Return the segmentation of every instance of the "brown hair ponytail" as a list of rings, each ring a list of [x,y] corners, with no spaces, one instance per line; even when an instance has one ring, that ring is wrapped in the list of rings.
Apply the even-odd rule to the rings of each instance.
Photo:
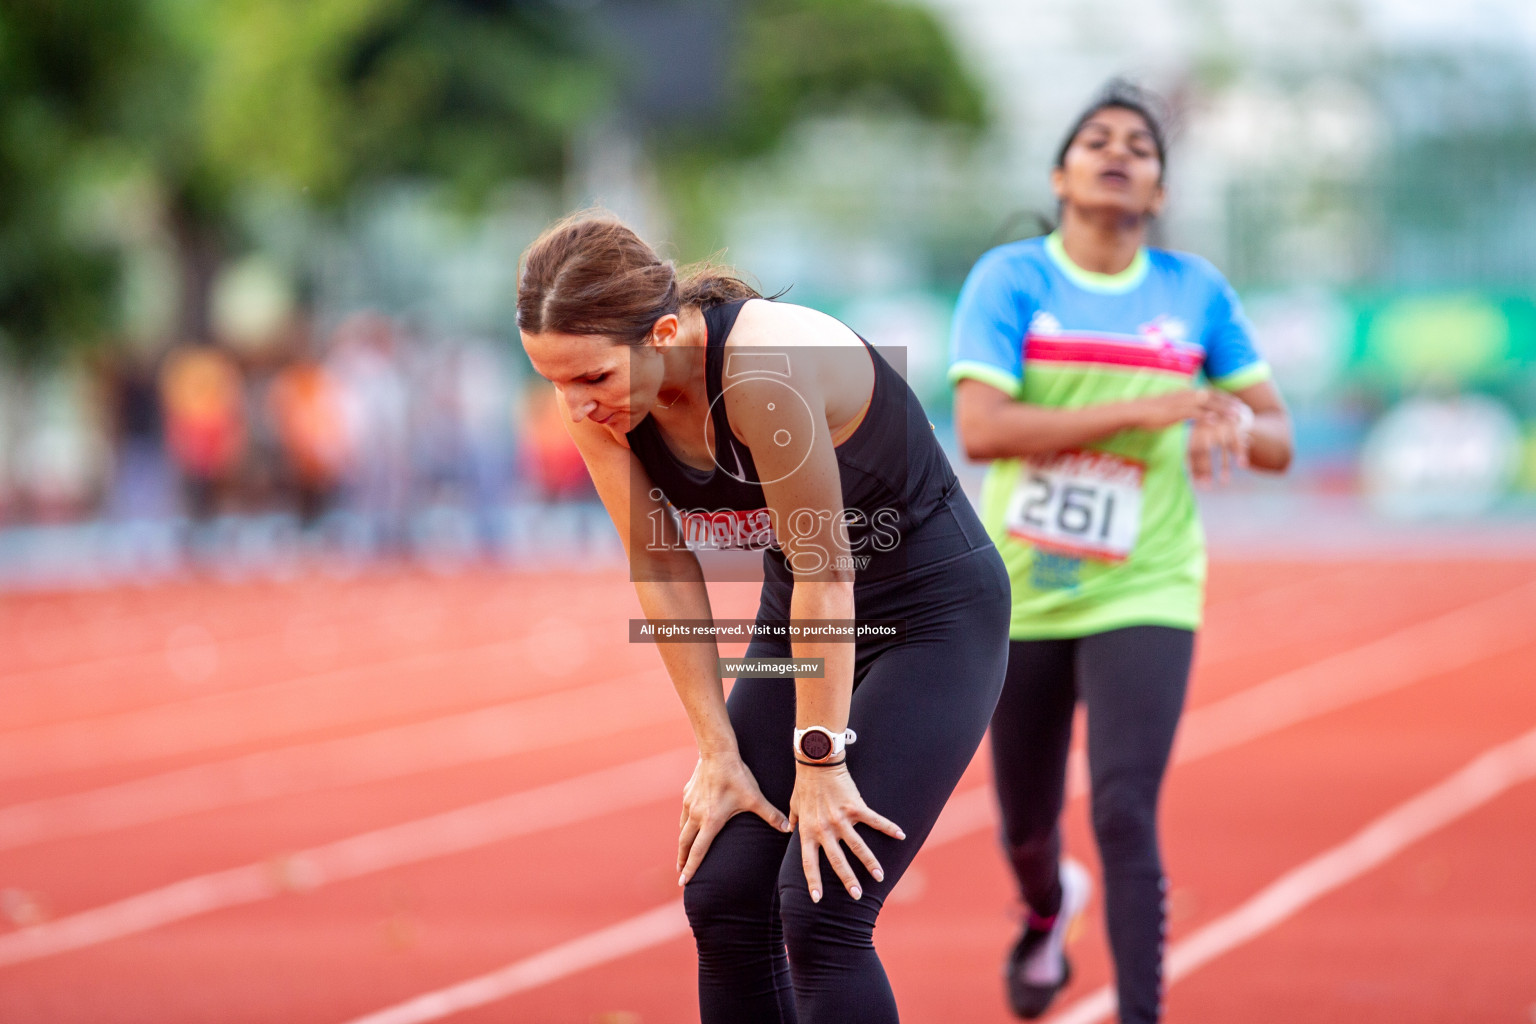
[[[547,229],[524,253],[517,295],[517,326],[522,333],[551,333],[609,336],[624,344],[641,344],[657,320],[688,305],[703,309],[739,299],[762,297],[728,268],[708,263],[691,266],[681,283],[671,261],[664,261],[628,227],[612,215],[587,211],[570,216]]]
[[[680,286],[680,300],[682,305],[706,309],[726,303],[751,298],[763,298],[759,291],[741,279],[732,268],[718,263],[706,261],[691,265],[685,269],[683,280]]]

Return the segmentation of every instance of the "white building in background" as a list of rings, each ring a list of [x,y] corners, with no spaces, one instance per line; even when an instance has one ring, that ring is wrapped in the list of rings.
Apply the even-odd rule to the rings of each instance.
[[[1260,214],[1273,230],[1267,244],[1277,249],[1265,263],[1292,263],[1301,279],[1326,284],[1351,278],[1369,257],[1356,240],[1369,230],[1348,201],[1348,187],[1367,177],[1385,139],[1380,116],[1357,76],[1377,47],[1366,0],[1298,0],[1282,5],[1251,0],[1039,0],[1026,5],[1003,0],[924,0],[946,20],[992,92],[1003,154],[1016,171],[1017,202],[1049,205],[1046,177],[1064,132],[1091,97],[1112,77],[1125,76],[1167,97],[1176,112],[1170,162],[1170,202],[1164,224],[1165,243],[1202,252],[1223,266],[1254,261],[1252,254],[1233,252],[1234,206],[1268,206]],[[1318,182],[1340,185],[1332,202],[1315,194]],[[1246,204],[1233,193],[1245,186],[1256,191]]]
[[[985,81],[994,102],[1001,154],[1016,174],[1008,183],[1020,205],[1049,203],[1045,174],[1064,130],[1091,95],[1111,76],[1125,75],[1168,96],[1183,112],[1173,144],[1165,241],[1205,253],[1235,276],[1274,285],[1337,285],[1400,273],[1404,257],[1396,254],[1389,268],[1380,247],[1388,244],[1373,191],[1382,188],[1393,132],[1409,129],[1405,117],[1442,133],[1463,118],[1511,116],[1503,97],[1463,107],[1476,92],[1456,85],[1426,102],[1379,78],[1381,71],[1402,54],[1485,54],[1505,67],[1522,64],[1536,94],[1536,3],[1524,0],[1310,0],[1070,0],[921,0],[942,17]],[[1390,113],[1382,106],[1382,88],[1397,88],[1396,106]],[[1467,245],[1506,248],[1495,239],[1468,239]],[[1397,249],[1425,248],[1398,237]]]

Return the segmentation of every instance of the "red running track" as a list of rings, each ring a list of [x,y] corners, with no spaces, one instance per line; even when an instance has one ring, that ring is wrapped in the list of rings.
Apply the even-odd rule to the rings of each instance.
[[[624,642],[634,596],[620,577],[482,574],[445,579],[422,575],[238,585],[204,583],[0,600],[0,1022],[350,1022],[519,964],[517,992],[429,1020],[649,1024],[695,1019],[692,944],[671,915],[677,793],[689,769],[688,730],[652,650]],[[1521,1022],[1536,1016],[1536,873],[1529,870],[1536,781],[1513,776],[1367,862],[1347,860],[1356,836],[1536,725],[1536,564],[1525,562],[1227,563],[1213,567],[1209,619],[1163,812],[1173,947],[1229,926],[1235,910],[1330,850],[1350,865],[1340,878],[1178,979],[1168,991],[1168,1021]],[[981,758],[883,916],[877,939],[907,1021],[1005,1022],[996,967],[1017,915],[993,836]],[[1057,1016],[1086,1021],[1109,974],[1098,900],[1072,952],[1078,972]],[[1069,849],[1096,867],[1081,797],[1066,812]],[[717,591],[717,615],[750,615],[750,587]],[[609,941],[626,921],[629,953]],[[582,969],[571,944],[602,961]]]

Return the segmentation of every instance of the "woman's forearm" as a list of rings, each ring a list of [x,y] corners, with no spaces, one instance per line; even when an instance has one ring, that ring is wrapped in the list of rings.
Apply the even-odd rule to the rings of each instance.
[[[1293,455],[1292,430],[1288,414],[1283,410],[1268,410],[1255,414],[1249,435],[1248,463],[1253,468],[1273,472],[1284,472],[1289,466]]]
[[[738,751],[736,738],[727,714],[722,681],[718,669],[718,644],[712,639],[698,642],[657,644],[657,648],[685,710],[702,756],[733,755]],[[712,616],[707,589],[697,562],[692,560],[692,574],[662,581],[636,581],[635,586],[642,610],[648,619],[659,620],[683,619],[710,620]]]
[[[1055,408],[1008,400],[977,407],[957,402],[957,433],[967,456],[974,460],[1026,457],[1069,449],[1106,438],[1125,430],[1140,427],[1144,414],[1135,402],[1114,402],[1074,408]]]
[[[851,703],[855,646],[850,636],[831,639],[808,638],[791,641],[795,658],[824,658],[824,675],[820,678],[800,678],[796,680],[796,727],[819,725],[836,731],[846,728]],[[796,620],[834,620],[834,624],[852,626],[855,612],[852,582],[816,582],[796,580],[791,600],[791,619]]]

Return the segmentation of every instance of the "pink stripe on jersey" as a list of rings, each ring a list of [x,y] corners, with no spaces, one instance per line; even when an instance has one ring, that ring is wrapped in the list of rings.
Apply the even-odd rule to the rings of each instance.
[[[1149,369],[1192,377],[1201,367],[1205,355],[1199,348],[1176,346],[1170,344],[1152,345],[1122,342],[1102,337],[1070,337],[1029,334],[1026,340],[1025,359],[1033,361],[1095,364],[1107,366]]]

